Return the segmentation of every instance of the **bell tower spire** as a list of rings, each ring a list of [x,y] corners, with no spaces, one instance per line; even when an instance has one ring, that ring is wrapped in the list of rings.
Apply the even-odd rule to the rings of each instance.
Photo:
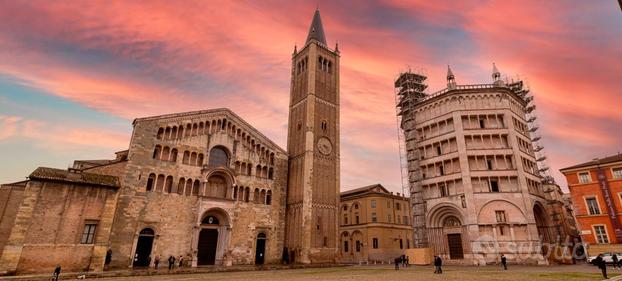
[[[312,21],[305,44],[307,44],[313,40],[315,40],[325,45],[327,45],[327,43],[323,27],[321,20],[319,9],[316,9]]]

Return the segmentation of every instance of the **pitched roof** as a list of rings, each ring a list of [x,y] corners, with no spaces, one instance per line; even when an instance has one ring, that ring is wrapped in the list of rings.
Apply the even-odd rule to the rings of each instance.
[[[618,154],[599,159],[595,159],[591,161],[586,162],[572,166],[561,169],[560,170],[560,171],[573,169],[590,166],[600,164],[600,165],[615,162],[622,161],[622,154],[618,153]]]
[[[391,194],[389,191],[380,184],[372,184],[374,185],[370,185],[350,190],[341,192],[340,195],[343,196],[358,194],[370,192],[375,192],[382,193]]]
[[[309,31],[306,41],[307,45],[312,39],[317,41],[325,45],[327,45],[326,39],[322,24],[319,10],[316,10],[314,14],[312,22]]]
[[[84,172],[74,172],[66,170],[44,167],[39,167],[28,176],[32,180],[48,180],[66,182],[81,184],[94,185],[117,188],[120,187],[118,177]]]

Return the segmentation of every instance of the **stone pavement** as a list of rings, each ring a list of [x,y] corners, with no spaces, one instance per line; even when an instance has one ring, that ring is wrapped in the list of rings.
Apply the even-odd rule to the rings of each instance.
[[[119,270],[96,273],[86,273],[86,279],[97,278],[103,281],[109,280],[113,281],[130,280],[134,281],[149,280],[175,280],[179,281],[202,280],[268,280],[272,281],[279,280],[351,280],[355,281],[378,280],[442,280],[485,281],[497,280],[510,281],[546,281],[553,280],[576,281],[601,280],[600,270],[593,266],[584,264],[577,265],[529,266],[510,265],[507,271],[502,270],[500,266],[444,266],[444,275],[433,274],[433,266],[413,266],[397,271],[390,265],[348,266],[321,265],[307,266],[298,265],[294,266],[265,266],[260,268],[253,266],[209,267],[179,269],[169,272],[166,268],[158,270]],[[0,280],[50,280],[51,274],[0,277]],[[622,280],[622,271],[609,269],[611,280]],[[83,273],[62,273],[61,280],[74,280]]]

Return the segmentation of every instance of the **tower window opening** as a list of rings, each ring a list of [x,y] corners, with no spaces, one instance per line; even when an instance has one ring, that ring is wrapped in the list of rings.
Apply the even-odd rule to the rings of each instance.
[[[499,186],[497,181],[495,180],[490,180],[490,186],[491,192],[499,192]]]

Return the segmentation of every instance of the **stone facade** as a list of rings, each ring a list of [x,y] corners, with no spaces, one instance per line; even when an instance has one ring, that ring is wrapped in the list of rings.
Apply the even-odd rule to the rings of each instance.
[[[400,97],[400,107],[401,126],[405,135],[411,196],[413,204],[416,247],[432,247],[434,254],[441,255],[448,263],[482,264],[499,262],[500,254],[505,254],[510,262],[521,263],[546,263],[541,251],[540,236],[544,236],[553,224],[550,218],[551,212],[534,151],[542,149],[534,144],[537,139],[528,123],[533,121],[528,115],[534,108],[530,103],[533,98],[522,85],[522,81],[512,82],[501,81],[495,67],[492,84],[472,85],[457,85],[453,73],[448,70],[448,88],[432,94],[425,94],[425,76],[409,73],[402,74],[396,83]]]
[[[340,218],[340,253],[339,260],[344,263],[391,262],[395,258],[405,254],[405,250],[411,248],[413,234],[411,222],[411,207],[408,198],[402,195],[390,193],[380,183],[347,191],[341,193]]]
[[[280,260],[283,246],[286,184],[287,180],[287,155],[284,151],[229,110],[217,109],[136,119],[128,155],[128,162],[121,181],[123,188],[120,195],[110,242],[113,253],[111,267],[143,266],[153,262],[154,257],[184,256],[189,265],[273,263]],[[140,249],[139,240],[145,229],[153,236],[152,250]],[[260,260],[256,260],[256,248],[257,238],[262,233],[266,249]],[[210,239],[206,229],[217,229],[215,248],[204,244],[203,240]],[[217,218],[218,224],[211,224],[204,221],[209,215]],[[203,258],[205,250],[215,252],[215,256]]]

